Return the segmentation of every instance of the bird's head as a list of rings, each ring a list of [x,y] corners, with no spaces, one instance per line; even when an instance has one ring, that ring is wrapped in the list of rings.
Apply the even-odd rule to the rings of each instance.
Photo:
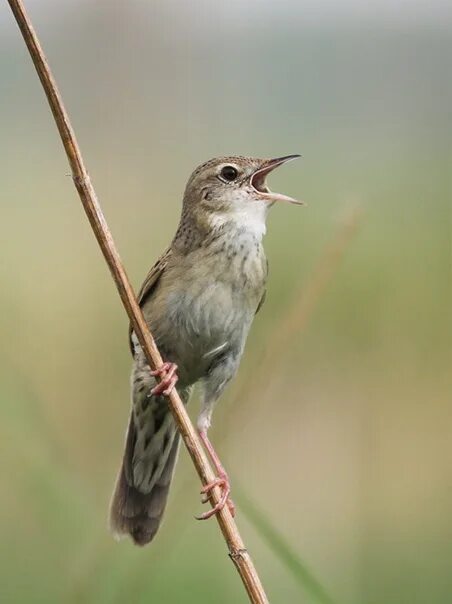
[[[212,159],[200,165],[192,174],[187,184],[184,197],[184,212],[191,212],[208,227],[213,228],[221,226],[227,223],[234,223],[238,226],[260,229],[265,233],[265,218],[268,210],[275,202],[284,201],[294,204],[303,205],[300,201],[286,195],[270,191],[266,183],[266,178],[269,173],[279,166],[301,156],[297,154],[273,159],[260,159],[237,156],[223,157]]]

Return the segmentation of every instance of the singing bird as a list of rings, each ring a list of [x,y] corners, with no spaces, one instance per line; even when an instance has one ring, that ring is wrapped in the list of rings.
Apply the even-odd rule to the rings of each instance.
[[[112,530],[117,536],[130,535],[135,544],[144,545],[153,539],[161,522],[179,448],[179,435],[166,398],[178,381],[178,391],[184,403],[188,402],[193,386],[198,382],[202,388],[201,409],[197,422],[199,435],[216,471],[216,480],[202,489],[206,495],[214,486],[220,486],[222,494],[220,502],[199,519],[209,518],[225,505],[234,513],[228,476],[207,435],[215,403],[237,371],[251,323],[264,301],[268,266],[262,243],[268,210],[276,202],[302,203],[288,196],[270,191],[265,179],[273,169],[300,155],[291,155],[274,159],[260,159],[237,156],[212,159],[196,168],[189,179],[185,191],[180,222],[171,245],[149,272],[139,293],[139,304],[165,362],[157,371],[151,371],[134,333],[130,329],[130,344],[134,359],[131,383],[132,393],[132,407],[126,438],[125,450],[110,508],[110,522]]]

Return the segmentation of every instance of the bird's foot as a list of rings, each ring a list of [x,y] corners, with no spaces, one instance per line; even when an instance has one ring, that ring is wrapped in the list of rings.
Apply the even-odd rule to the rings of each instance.
[[[231,489],[229,479],[227,475],[224,471],[221,471],[217,477],[211,482],[207,484],[202,488],[201,493],[203,496],[202,503],[206,503],[209,499],[209,493],[213,488],[218,487],[221,489],[221,498],[212,509],[195,518],[199,520],[205,520],[210,518],[221,510],[222,510],[226,504],[232,516],[235,517],[235,506],[231,498],[229,497]]]
[[[221,499],[216,503],[212,509],[196,518],[202,520],[208,519],[220,511],[227,505],[232,516],[235,517],[235,506],[230,496],[231,488],[229,478],[214,448],[207,435],[207,429],[199,429],[199,435],[204,446],[210,457],[217,472],[217,476],[214,480],[203,487],[200,494],[204,495],[202,502],[205,503],[209,500],[209,493],[213,488],[218,486],[221,490]]]
[[[178,367],[175,363],[165,362],[158,369],[151,371],[151,375],[160,377],[161,381],[151,390],[151,395],[157,396],[162,395],[168,396],[171,393],[179,378],[176,372]]]

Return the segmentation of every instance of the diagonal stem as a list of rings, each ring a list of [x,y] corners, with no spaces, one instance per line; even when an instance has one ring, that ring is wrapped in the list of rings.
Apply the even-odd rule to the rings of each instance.
[[[72,172],[72,177],[90,224],[109,268],[130,321],[151,369],[159,368],[163,362],[154,340],[147,326],[124,268],[98,201],[67,113],[37,36],[21,0],[8,0],[10,6],[22,34],[46,95],[58,129]],[[225,506],[216,516],[231,557],[238,571],[251,602],[255,604],[266,604],[268,601],[259,577],[228,508]],[[173,414],[179,430],[201,480],[204,485],[214,481],[214,475],[203,450],[195,430],[177,391],[173,390],[169,397],[169,406]],[[219,488],[214,488],[210,494],[210,500],[213,507],[218,503],[220,496]]]

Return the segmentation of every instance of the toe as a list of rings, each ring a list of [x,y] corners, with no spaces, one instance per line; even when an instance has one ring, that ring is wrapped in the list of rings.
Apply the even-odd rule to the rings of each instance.
[[[232,501],[229,497],[230,493],[230,486],[228,481],[222,477],[217,477],[217,478],[203,487],[200,493],[205,496],[201,498],[202,503],[207,503],[209,499],[209,493],[213,488],[217,486],[221,488],[221,498],[212,509],[195,518],[199,520],[205,520],[210,518],[220,511],[227,505],[230,512],[234,517],[235,513],[235,507]]]
[[[215,486],[223,487],[227,484],[223,478],[218,477],[211,482],[203,486],[201,490],[201,494],[205,494],[212,490]]]
[[[175,386],[178,380],[179,379],[177,375],[173,375],[172,377],[165,378],[165,385],[164,383],[165,389],[163,390],[163,394],[167,396],[171,393]],[[163,385],[163,380],[162,383]]]

